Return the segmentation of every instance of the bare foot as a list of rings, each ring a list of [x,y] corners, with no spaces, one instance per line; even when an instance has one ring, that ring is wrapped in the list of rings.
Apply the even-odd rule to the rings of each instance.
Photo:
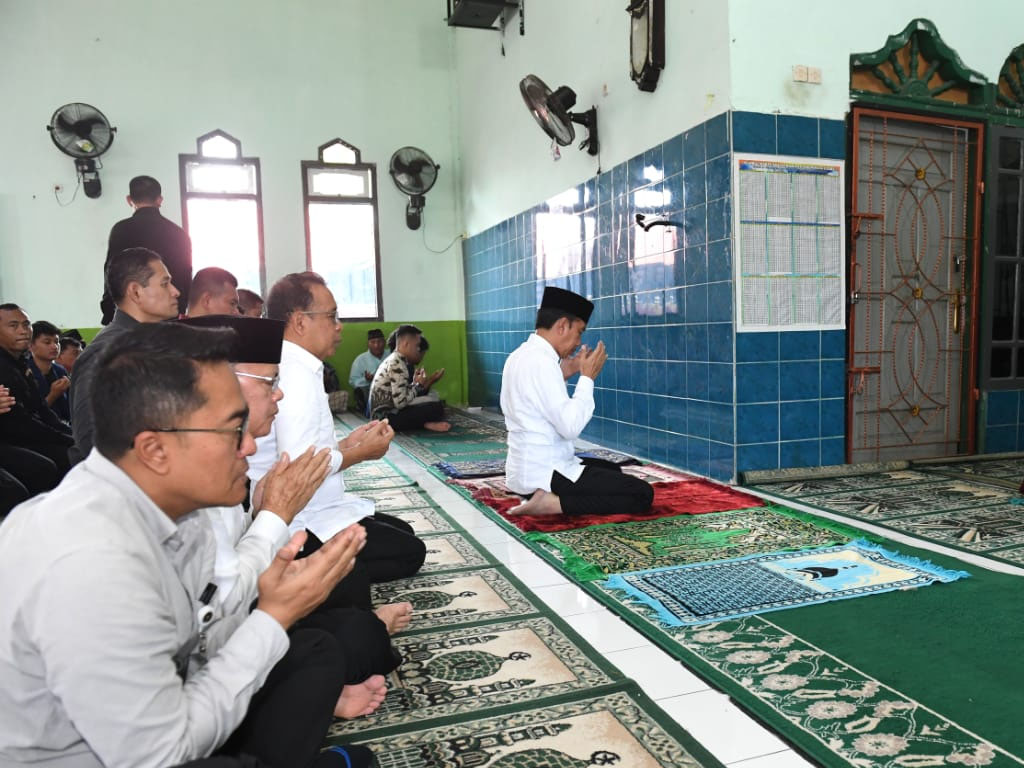
[[[448,422],[442,421],[440,422],[427,422],[423,425],[425,429],[436,432],[448,432],[451,428],[451,424]]]
[[[562,510],[559,497],[553,493],[541,490],[537,490],[531,498],[525,502],[509,510],[508,514],[517,515],[528,515],[545,516],[562,514]]]
[[[387,690],[386,679],[381,675],[374,675],[359,683],[344,686],[335,707],[334,712],[335,717],[350,719],[371,714],[378,708],[385,698]]]
[[[411,602],[402,602],[383,605],[375,609],[374,613],[387,627],[389,634],[393,635],[407,627],[412,620],[413,608]]]

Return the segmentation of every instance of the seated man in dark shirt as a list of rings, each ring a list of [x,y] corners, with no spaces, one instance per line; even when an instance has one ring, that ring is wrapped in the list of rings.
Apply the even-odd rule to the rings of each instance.
[[[55,362],[59,364],[69,375],[72,373],[74,365],[84,348],[83,342],[75,336],[71,335],[62,335],[59,339],[60,350]]]
[[[68,371],[56,361],[60,352],[59,329],[48,321],[42,320],[32,323],[32,338],[28,363],[40,393],[46,403],[62,421],[70,423],[70,403],[68,393],[70,382]]]
[[[405,431],[420,428],[441,432],[450,430],[450,423],[444,421],[444,406],[439,400],[428,396],[429,389],[444,373],[443,368],[429,376],[423,368],[415,369],[422,360],[425,349],[421,346],[422,336],[420,329],[414,325],[400,325],[394,333],[394,350],[380,365],[373,378],[370,391],[371,416],[375,419],[387,419],[396,431]],[[410,368],[416,370],[410,379]]]
[[[61,477],[69,470],[68,447],[73,444],[70,427],[59,419],[45,403],[31,377],[27,352],[31,341],[32,331],[29,317],[16,303],[0,304],[0,384],[7,388],[15,400],[11,410],[0,418],[0,443],[22,448],[41,454],[54,462]]]

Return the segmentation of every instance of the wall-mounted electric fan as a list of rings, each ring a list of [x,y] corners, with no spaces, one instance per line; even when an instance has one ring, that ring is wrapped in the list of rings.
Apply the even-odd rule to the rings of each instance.
[[[408,227],[413,230],[420,228],[422,211],[425,205],[425,195],[435,184],[439,167],[422,149],[410,146],[405,146],[395,151],[390,160],[389,172],[395,184],[401,192],[409,196],[406,212],[406,222]]]
[[[548,136],[561,146],[568,146],[575,138],[574,122],[587,128],[588,135],[580,145],[580,149],[586,149],[590,155],[597,155],[599,147],[596,113],[596,106],[582,112],[570,112],[576,101],[576,94],[570,87],[562,86],[553,91],[536,75],[529,74],[520,83],[520,91],[524,101],[535,119]]]
[[[113,141],[116,130],[101,111],[90,105],[82,103],[68,103],[55,111],[47,128],[54,143],[62,152],[74,158],[76,169],[87,197],[95,198],[101,195],[101,185],[97,168],[96,159],[109,149]]]

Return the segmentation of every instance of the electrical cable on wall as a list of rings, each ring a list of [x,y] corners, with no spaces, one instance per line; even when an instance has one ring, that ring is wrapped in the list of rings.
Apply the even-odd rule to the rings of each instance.
[[[423,244],[426,249],[432,253],[437,254],[443,254],[450,250],[454,245],[457,242],[461,239],[465,239],[465,235],[461,234],[457,235],[443,250],[437,250],[430,248],[426,241],[425,229],[421,230],[422,234]]]
[[[81,178],[80,175],[71,199],[66,202],[67,203],[61,201],[57,188],[54,186],[54,196],[60,207],[66,207],[74,202],[81,187]]]

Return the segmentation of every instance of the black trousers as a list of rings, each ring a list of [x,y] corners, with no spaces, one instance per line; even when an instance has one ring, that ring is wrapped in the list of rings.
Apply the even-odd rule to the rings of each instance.
[[[4,516],[11,511],[14,507],[30,498],[30,493],[18,479],[3,469],[0,469],[0,517]]]
[[[360,746],[349,746],[342,748],[350,758],[347,762],[342,756],[331,751],[322,752],[309,764],[309,768],[371,768],[378,765],[367,748]],[[188,762],[176,768],[270,768],[268,764],[257,758],[249,755],[239,755],[234,757],[222,756],[211,757]]]
[[[365,415],[367,410],[369,387],[353,387],[353,399],[355,406],[355,410],[361,415]]]
[[[444,406],[438,399],[437,401],[425,402],[407,406],[402,409],[388,414],[387,418],[390,426],[397,432],[408,431],[421,428],[427,422],[443,421],[444,417]]]
[[[357,557],[357,563],[365,568],[370,583],[383,583],[415,575],[423,565],[426,557],[426,547],[423,541],[416,536],[411,525],[396,517],[379,512],[371,516],[363,519],[361,523],[367,532],[365,545]]]
[[[650,484],[640,479],[622,473],[621,468],[613,463],[598,459],[585,459],[583,472],[577,481],[573,482],[556,471],[552,473],[551,491],[559,497],[563,513],[569,515],[592,514],[640,514],[649,510],[653,500],[653,489]]]
[[[0,442],[0,466],[16,479],[32,495],[54,489],[67,470],[62,470],[56,461],[38,450],[8,444]],[[58,457],[62,455],[65,465],[67,461],[66,450],[59,446],[53,446]]]
[[[386,675],[398,667],[403,659],[392,644],[385,624],[371,610],[349,607],[330,607],[326,602],[309,615],[295,624],[292,631],[307,629],[321,630],[333,636],[346,663],[345,684],[358,683],[375,674]]]
[[[290,646],[284,657],[272,669],[264,685],[253,697],[246,717],[217,754],[235,757],[243,755],[256,757],[271,768],[290,768],[314,765],[333,718],[333,711],[348,674],[346,661],[333,634],[319,629],[309,628],[290,631]]]
[[[56,467],[58,474],[58,482],[71,469],[71,462],[68,454],[69,446],[56,443],[41,443],[28,446],[26,448],[36,454],[40,454],[53,462]]]
[[[414,533],[412,526],[398,518],[384,513],[376,513],[361,520],[367,534],[364,546],[358,555],[352,572],[342,580],[328,599],[335,606],[370,607],[369,584],[386,582],[414,575],[422,566],[426,556],[426,546]],[[321,547],[323,542],[311,531],[307,530],[307,538],[299,557],[307,557]]]

